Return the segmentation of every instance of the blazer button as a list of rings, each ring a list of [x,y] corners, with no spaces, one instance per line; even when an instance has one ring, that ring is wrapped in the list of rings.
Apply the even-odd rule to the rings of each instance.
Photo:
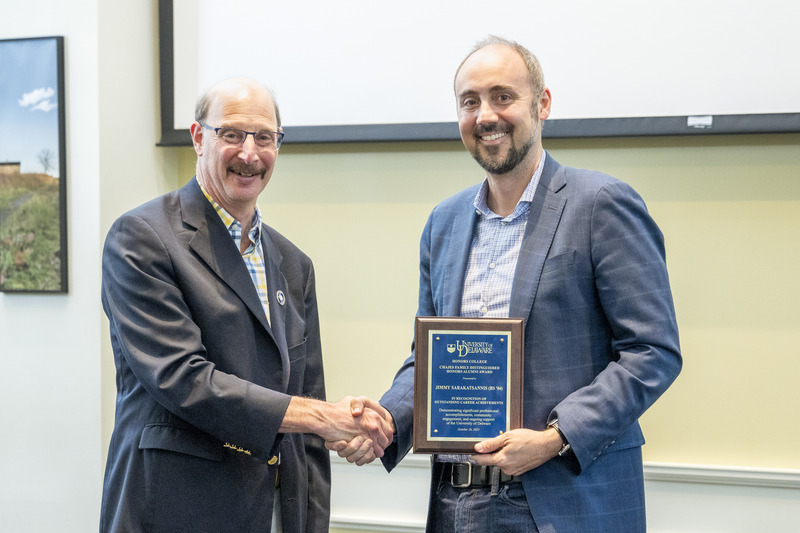
[[[268,460],[268,464],[271,466],[277,463],[278,459],[278,457],[277,456],[273,456]]]

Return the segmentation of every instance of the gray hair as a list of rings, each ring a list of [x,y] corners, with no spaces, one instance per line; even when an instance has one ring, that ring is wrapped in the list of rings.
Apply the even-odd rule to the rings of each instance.
[[[216,91],[216,87],[212,87],[212,88],[203,93],[197,100],[195,108],[195,122],[205,122],[209,109],[215,96]],[[278,104],[271,90],[267,89],[273,101],[275,116],[276,116],[277,128],[281,128],[281,119]]]

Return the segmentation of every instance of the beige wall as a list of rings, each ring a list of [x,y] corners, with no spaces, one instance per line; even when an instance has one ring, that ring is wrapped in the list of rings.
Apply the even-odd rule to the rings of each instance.
[[[664,232],[685,361],[684,370],[677,382],[642,419],[646,434],[645,459],[649,461],[800,469],[800,425],[796,424],[800,393],[794,383],[800,364],[800,135],[771,135],[561,140],[545,140],[545,146],[562,164],[603,170],[630,183],[641,193]],[[482,179],[482,174],[458,141],[433,143],[284,145],[272,180],[260,200],[267,221],[303,248],[315,260],[329,398],[335,400],[347,394],[380,395],[389,385],[396,369],[408,353],[416,307],[418,239],[430,209],[444,197]],[[185,179],[193,172],[194,154],[191,148],[180,149],[179,167]]]

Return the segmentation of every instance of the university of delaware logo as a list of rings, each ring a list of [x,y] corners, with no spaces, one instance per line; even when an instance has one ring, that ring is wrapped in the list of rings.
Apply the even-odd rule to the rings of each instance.
[[[457,340],[455,344],[447,344],[447,349],[448,353],[453,353],[458,352],[458,357],[464,357],[471,353],[493,353],[493,348],[491,343],[483,342],[474,342],[459,340]]]

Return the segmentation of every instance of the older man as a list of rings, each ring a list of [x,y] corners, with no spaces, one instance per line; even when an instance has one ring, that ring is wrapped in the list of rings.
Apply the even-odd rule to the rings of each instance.
[[[109,319],[118,387],[115,427],[110,446],[102,499],[101,531],[162,532],[220,532],[269,531],[274,517],[284,532],[328,532],[330,467],[323,439],[346,439],[370,458],[379,455],[392,438],[390,426],[368,409],[353,418],[349,400],[326,404],[313,266],[309,258],[263,221],[255,202],[271,177],[283,135],[277,106],[269,90],[247,78],[221,82],[199,100],[191,133],[197,157],[196,176],[186,186],[126,213],[115,222],[108,235],[103,256],[103,306]]]

